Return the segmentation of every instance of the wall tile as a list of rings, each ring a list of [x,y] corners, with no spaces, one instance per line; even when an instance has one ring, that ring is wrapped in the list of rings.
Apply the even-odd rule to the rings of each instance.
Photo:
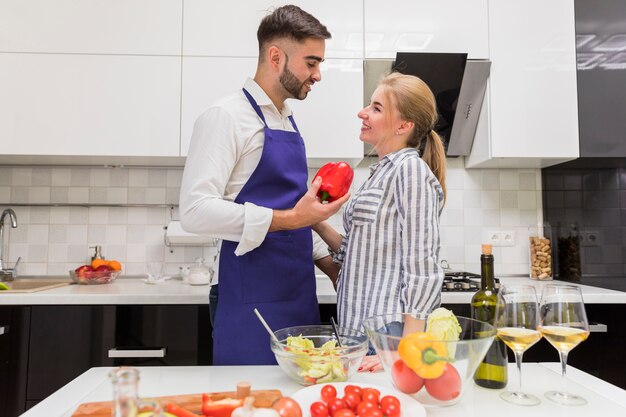
[[[57,204],[65,204],[69,202],[69,187],[50,187],[50,202]]]
[[[32,171],[31,186],[51,186],[51,169],[47,168],[33,168]]]
[[[534,172],[530,173],[524,172],[519,173],[519,189],[527,191],[533,191],[537,189],[536,180],[536,175]]]
[[[149,173],[148,182],[148,187],[160,187],[165,188],[167,185],[167,170],[161,169],[151,169]]]
[[[0,186],[0,204],[8,204],[11,200],[11,187],[9,186]]]
[[[101,168],[95,169],[95,168],[90,170],[90,174],[89,183],[90,187],[107,187],[111,185],[110,180],[109,174],[109,170]]]
[[[86,168],[73,168],[71,172],[70,185],[72,187],[88,187],[90,182],[90,170]]]
[[[13,168],[13,172],[11,185],[15,187],[23,186],[27,187],[31,185],[32,173],[32,169],[28,168]]]
[[[499,170],[489,169],[482,169],[482,190],[500,190],[500,179]]]
[[[518,208],[518,191],[510,190],[504,190],[500,192],[500,207],[503,209]]]
[[[49,235],[48,242],[52,244],[53,243],[67,243],[67,226],[63,225],[49,225]]]
[[[13,170],[12,168],[0,167],[0,186],[8,186],[12,185]]]
[[[518,207],[521,209],[537,209],[536,194],[534,190],[532,191],[518,191],[517,193]]]
[[[482,208],[482,193],[478,190],[464,190],[463,195],[463,206],[465,209],[474,208]]]
[[[564,189],[567,190],[578,190],[582,189],[582,177],[580,174],[572,173],[573,174],[568,174],[564,175],[563,179]]]
[[[519,176],[517,170],[511,169],[513,170],[500,170],[500,190],[519,190]]]
[[[149,171],[146,169],[131,169],[129,172],[129,187],[147,187],[149,184]]]
[[[72,169],[68,168],[56,168],[51,170],[51,180],[50,185],[54,187],[60,187],[58,186],[66,187],[71,184],[71,177]]]
[[[68,202],[74,204],[84,204],[89,202],[89,187],[70,187],[68,191]]]

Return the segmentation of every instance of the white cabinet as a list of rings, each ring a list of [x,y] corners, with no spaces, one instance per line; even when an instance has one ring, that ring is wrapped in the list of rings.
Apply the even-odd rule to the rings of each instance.
[[[322,65],[322,81],[315,84],[305,101],[289,100],[288,104],[293,109],[295,121],[305,140],[310,166],[316,166],[327,160],[340,158],[354,163],[362,158],[363,146],[358,138],[361,121],[356,116],[362,105],[363,72],[361,60],[328,59]],[[186,157],[195,120],[208,106],[220,98],[242,88],[247,77],[252,77],[256,68],[257,58],[211,57],[183,57],[183,68],[181,154]]]
[[[397,52],[443,52],[468,53],[468,58],[483,59],[489,58],[488,31],[488,0],[364,0],[365,58],[395,58]]]
[[[0,52],[119,54],[180,55],[182,30],[182,12],[183,0],[2,0],[0,4]]]
[[[327,41],[326,58],[362,58],[363,44],[362,40],[363,26],[362,0],[345,0],[341,1],[327,0],[276,1],[272,0],[232,0],[225,2],[217,2],[202,0],[184,0],[183,55],[221,57],[225,56],[246,57],[258,57],[258,45],[256,34],[259,23],[273,8],[287,4],[295,4],[316,17],[332,33],[332,40]]]
[[[179,156],[180,57],[41,54],[0,54],[0,125],[1,153],[7,155],[158,156]]]
[[[492,63],[488,94],[489,104],[489,131],[479,130],[471,153],[466,162],[466,167],[545,167],[576,158],[579,154],[577,100],[574,5],[574,0],[555,0],[548,2],[537,0],[519,1],[489,1],[489,35],[490,57]]]

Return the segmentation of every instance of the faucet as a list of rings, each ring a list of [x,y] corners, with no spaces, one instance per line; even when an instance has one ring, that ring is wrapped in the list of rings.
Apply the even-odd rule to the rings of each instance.
[[[5,218],[8,214],[11,224],[12,229],[17,227],[17,220],[15,212],[12,209],[8,208],[4,210],[0,216],[0,281],[12,281],[17,275],[17,267],[20,261],[21,257],[17,260],[13,268],[5,268],[4,264],[3,255],[3,250],[4,242],[3,233]]]

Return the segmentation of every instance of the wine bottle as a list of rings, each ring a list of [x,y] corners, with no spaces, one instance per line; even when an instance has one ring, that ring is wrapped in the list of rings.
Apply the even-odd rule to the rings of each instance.
[[[471,301],[471,316],[474,319],[493,324],[495,319],[495,311],[497,303],[497,295],[495,290],[494,277],[494,259],[491,245],[482,244],[481,267],[481,289],[475,293]],[[478,367],[474,375],[474,380],[476,384],[482,387],[496,389],[505,387],[507,383],[507,371],[508,359],[505,345],[497,336],[487,352],[485,357]]]

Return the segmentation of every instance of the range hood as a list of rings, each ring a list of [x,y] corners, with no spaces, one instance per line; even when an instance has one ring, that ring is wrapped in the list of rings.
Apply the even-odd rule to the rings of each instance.
[[[439,121],[435,129],[443,139],[446,155],[452,157],[469,155],[472,146],[489,76],[491,62],[487,60],[466,60],[466,54],[442,53],[398,53],[395,60],[385,59],[370,59],[364,61],[364,106],[368,105],[372,94],[379,80],[385,75],[395,71],[418,76],[430,86],[438,102]],[[373,155],[372,146],[366,145],[365,156]]]

